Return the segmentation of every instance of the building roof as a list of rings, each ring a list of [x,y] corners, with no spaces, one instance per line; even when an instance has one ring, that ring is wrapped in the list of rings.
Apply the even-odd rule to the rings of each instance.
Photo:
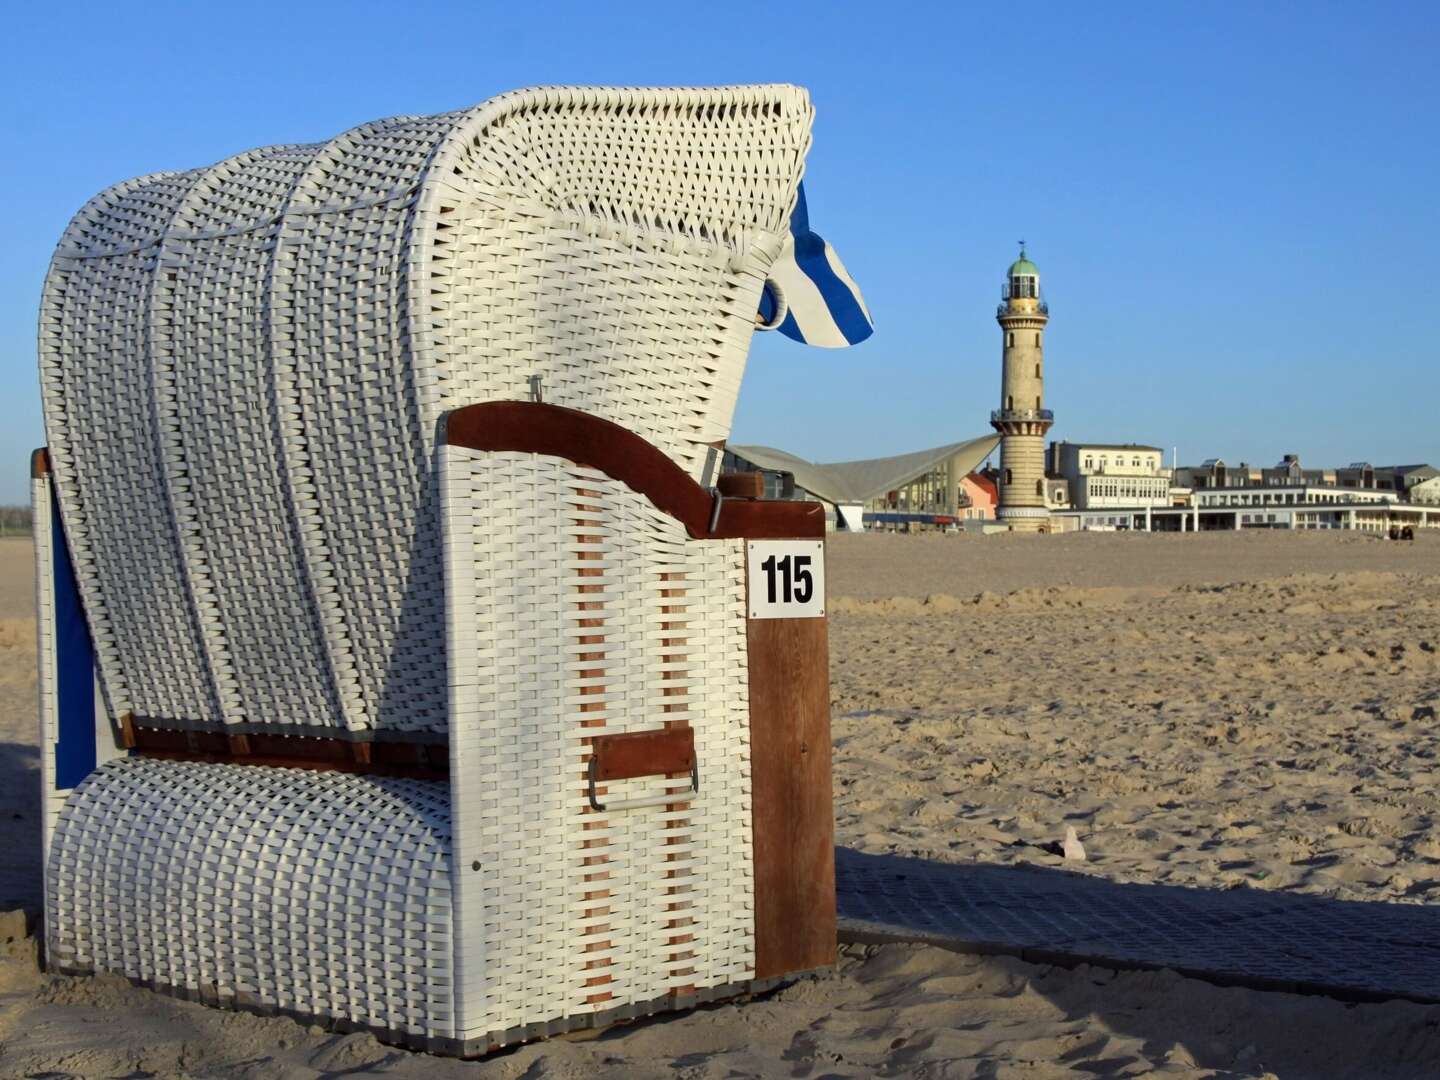
[[[1162,448],[1143,444],[1109,444],[1064,440],[1059,443],[1060,446],[1074,446],[1085,449],[1113,451],[1122,450],[1139,450],[1159,453],[1163,453]]]
[[[1376,472],[1392,473],[1403,476],[1407,476],[1413,473],[1421,473],[1426,476],[1440,475],[1440,471],[1434,467],[1426,464],[1380,466],[1375,468]]]
[[[987,472],[972,472],[967,474],[965,478],[986,494],[991,501],[998,501],[998,485],[995,477]]]
[[[1000,439],[999,434],[988,434],[973,439],[891,457],[832,463],[813,463],[782,450],[765,446],[730,445],[725,448],[736,456],[762,469],[790,473],[798,486],[826,502],[849,504],[862,503],[885,494],[918,478],[951,458],[958,458],[957,471],[962,475],[970,473],[995,449]]]
[[[1317,489],[1325,491],[1354,492],[1364,492],[1394,494],[1386,489],[1365,488],[1317,480],[1312,476],[1281,484],[1269,484],[1249,483],[1217,485],[1201,489],[1206,492],[1271,492],[1304,489]]]

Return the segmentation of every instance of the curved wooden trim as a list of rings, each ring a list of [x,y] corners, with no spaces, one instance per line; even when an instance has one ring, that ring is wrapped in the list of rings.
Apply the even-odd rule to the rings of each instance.
[[[464,406],[449,413],[442,419],[441,442],[482,451],[510,451],[559,457],[600,471],[646,496],[658,508],[681,522],[692,539],[745,538],[822,538],[825,532],[825,515],[822,503],[790,500],[723,500],[714,530],[710,527],[715,497],[692,478],[664,452],[630,430],[596,416],[568,408],[535,402],[503,401]]]

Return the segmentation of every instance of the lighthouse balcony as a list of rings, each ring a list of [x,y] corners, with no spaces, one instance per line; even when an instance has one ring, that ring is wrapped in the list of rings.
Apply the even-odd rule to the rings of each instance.
[[[1006,298],[997,305],[997,316],[1012,315],[1049,315],[1048,302],[1042,299],[1035,303],[1033,307],[1026,307],[1012,306],[1013,300]],[[1016,301],[1023,299],[1016,297]]]
[[[1025,408],[1027,409],[998,409],[991,412],[991,423],[1003,422],[1026,421],[1034,422],[1038,421],[1047,422],[1053,422],[1054,417],[1053,410],[1043,409]]]

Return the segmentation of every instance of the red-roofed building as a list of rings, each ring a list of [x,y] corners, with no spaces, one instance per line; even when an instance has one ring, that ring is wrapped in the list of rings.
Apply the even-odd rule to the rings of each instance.
[[[963,518],[973,520],[995,520],[998,499],[998,490],[995,477],[988,472],[973,472],[961,478],[961,489],[969,504],[959,512]]]

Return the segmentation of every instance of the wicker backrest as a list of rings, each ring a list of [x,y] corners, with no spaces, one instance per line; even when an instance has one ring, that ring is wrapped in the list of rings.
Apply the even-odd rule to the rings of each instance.
[[[690,90],[544,88],[505,95],[468,111],[367,123],[321,145],[265,147],[192,172],[144,177],[108,189],[82,208],[62,239],[45,286],[40,333],[41,380],[55,482],[111,709],[152,726],[367,737],[386,732],[423,740],[446,731],[445,587],[434,441],[440,415],[462,404],[529,397],[536,377],[544,400],[600,415],[638,432],[699,478],[707,445],[727,435],[765,273],[780,248],[809,141],[811,106],[798,88],[767,86]]]

